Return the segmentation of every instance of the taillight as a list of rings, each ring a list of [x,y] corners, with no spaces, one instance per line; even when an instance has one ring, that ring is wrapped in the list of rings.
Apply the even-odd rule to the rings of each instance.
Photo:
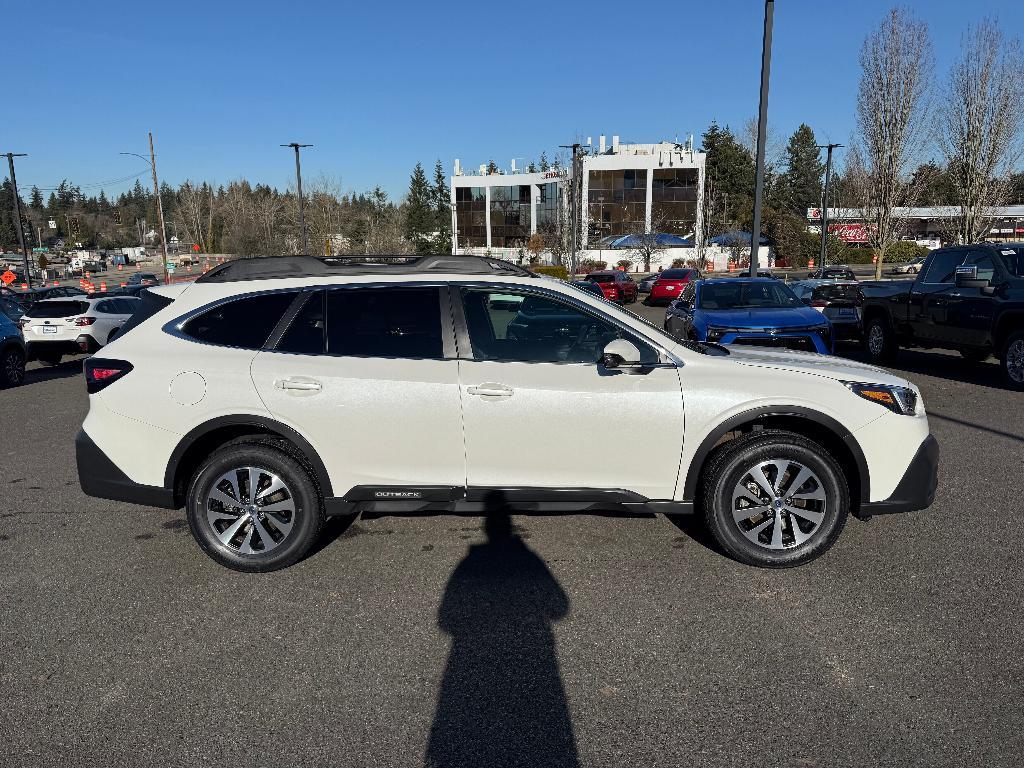
[[[129,362],[119,360],[95,358],[85,359],[84,368],[88,394],[93,394],[103,389],[132,371],[133,367]]]
[[[810,306],[817,308],[823,308],[829,306],[829,302],[827,300],[817,299],[811,302]]]
[[[75,319],[75,326],[88,326],[94,324],[96,318],[92,317],[79,317]]]

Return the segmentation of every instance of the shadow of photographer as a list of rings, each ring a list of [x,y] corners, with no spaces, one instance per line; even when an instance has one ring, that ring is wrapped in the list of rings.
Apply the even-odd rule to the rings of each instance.
[[[432,768],[455,766],[577,766],[579,761],[567,702],[557,660],[553,623],[569,613],[569,599],[541,558],[527,547],[514,528],[507,504],[501,492],[493,492],[486,501],[486,543],[473,545],[449,578],[438,614],[439,626],[453,638],[425,756],[425,763]]]

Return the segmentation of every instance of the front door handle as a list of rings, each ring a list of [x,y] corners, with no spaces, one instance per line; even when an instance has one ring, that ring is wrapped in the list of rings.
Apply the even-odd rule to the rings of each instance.
[[[321,391],[322,387],[321,383],[312,379],[289,379],[277,380],[274,382],[275,388],[293,391],[316,392]]]
[[[467,394],[484,397],[511,397],[514,392],[512,388],[505,385],[493,383],[484,383],[480,385],[470,386],[467,389]]]

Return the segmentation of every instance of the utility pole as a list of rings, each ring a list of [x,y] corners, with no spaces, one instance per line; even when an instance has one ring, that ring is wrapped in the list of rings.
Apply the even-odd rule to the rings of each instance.
[[[569,270],[571,279],[573,280],[579,265],[579,254],[580,232],[582,227],[581,218],[582,163],[581,144],[577,142],[570,145],[560,145],[560,148],[566,148],[571,149],[572,154],[571,177],[569,185],[570,195],[569,205],[570,211],[570,236],[569,240],[570,256]]]
[[[827,149],[825,180],[821,210],[821,238],[819,262],[820,268],[824,268],[826,264],[826,251],[828,231],[828,210],[831,172],[833,149],[844,146],[836,143],[830,143],[826,145],[817,145],[818,149]]]
[[[767,117],[771,55],[774,0],[765,0],[765,5],[760,89],[754,202],[750,252],[750,277],[756,277],[759,264],[759,253],[764,180],[765,146],[766,141]]]
[[[26,153],[19,153],[7,152],[6,155],[9,165],[10,178],[13,190],[13,211],[15,219],[17,223],[17,231],[19,244],[23,257],[23,265],[27,286],[31,288],[31,278],[27,246],[25,240],[24,228],[20,210],[20,202],[16,179],[14,161],[14,157],[22,157],[27,156]]]
[[[156,167],[154,145],[152,131],[148,133],[149,140],[150,158],[154,187],[154,192],[156,197],[158,218],[160,226],[163,266],[164,283],[168,283],[168,253],[164,217],[162,207],[162,198],[160,194],[159,186]]]
[[[308,242],[308,238],[304,214],[304,201],[301,180],[300,149],[314,146],[310,144],[301,144],[293,142],[279,146],[293,148],[295,155],[297,188],[300,223],[301,234],[302,238],[302,253],[308,255],[309,251]]]

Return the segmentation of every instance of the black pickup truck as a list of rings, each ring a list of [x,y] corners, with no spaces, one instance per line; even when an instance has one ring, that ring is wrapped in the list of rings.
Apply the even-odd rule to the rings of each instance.
[[[957,350],[967,359],[981,361],[994,354],[1000,359],[1008,387],[1024,391],[1024,243],[957,246],[935,250],[928,256],[915,280],[861,283],[864,299],[861,314],[867,351],[876,362],[892,359],[899,347],[943,348]]]

